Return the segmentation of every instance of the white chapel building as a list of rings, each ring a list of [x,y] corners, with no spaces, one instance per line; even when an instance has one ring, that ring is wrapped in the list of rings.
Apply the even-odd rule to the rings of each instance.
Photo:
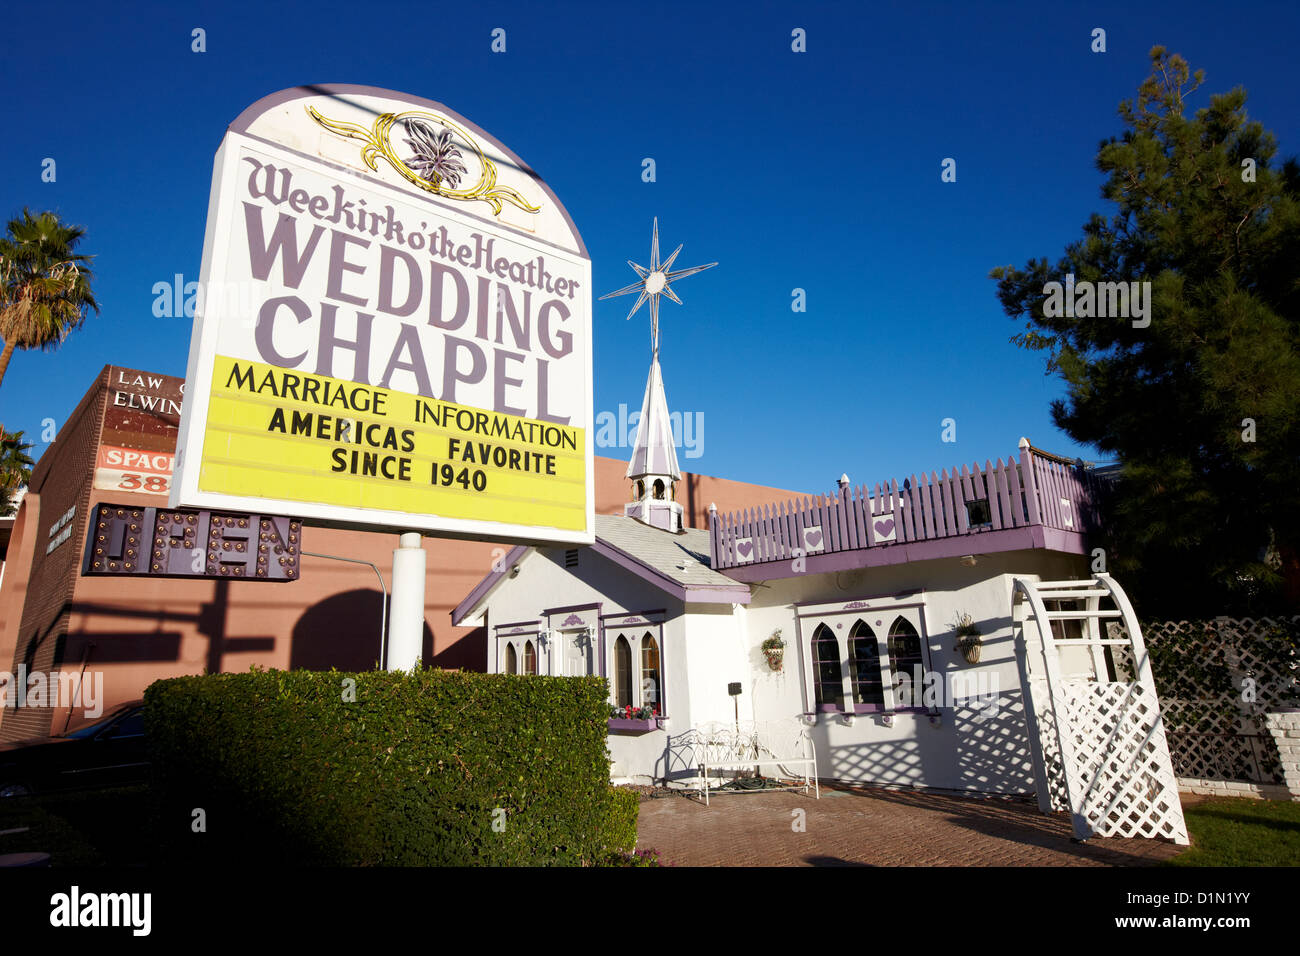
[[[735,722],[800,722],[811,737],[821,779],[1010,794],[1034,793],[1033,717],[1026,713],[1026,684],[1035,672],[1034,630],[1015,627],[1015,580],[1092,585],[1084,525],[1091,513],[1088,483],[1072,464],[1034,449],[1025,439],[1009,460],[854,490],[844,478],[836,492],[739,514],[711,513],[709,530],[686,528],[674,491],[680,476],[658,356],[652,360],[628,474],[632,497],[621,515],[598,515],[594,546],[518,547],[452,611],[455,625],[486,626],[489,671],[527,675],[600,675],[610,680],[612,777],[637,782],[688,782],[697,771],[689,746],[698,727]],[[1062,638],[1095,624],[1098,589],[1046,602],[1053,632]],[[1064,672],[1115,680],[1108,647],[1066,648],[1059,658]],[[977,649],[959,647],[955,624],[966,614],[979,632]],[[763,642],[785,645],[768,654]]]

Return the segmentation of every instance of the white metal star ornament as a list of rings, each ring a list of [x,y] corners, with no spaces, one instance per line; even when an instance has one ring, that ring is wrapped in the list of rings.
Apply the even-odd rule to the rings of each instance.
[[[629,259],[628,263],[641,278],[638,282],[599,298],[603,300],[636,292],[641,293],[626,318],[630,319],[648,298],[651,317],[651,339],[653,356],[657,360],[659,342],[658,325],[658,308],[660,295],[665,295],[680,306],[683,302],[671,288],[671,281],[717,266],[716,262],[675,271],[670,271],[673,262],[683,248],[683,243],[661,264],[659,260],[659,243],[657,217],[654,218],[650,265],[647,269]]]

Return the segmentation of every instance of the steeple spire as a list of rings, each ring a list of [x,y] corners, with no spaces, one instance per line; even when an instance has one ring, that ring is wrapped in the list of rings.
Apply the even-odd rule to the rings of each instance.
[[[716,262],[671,272],[671,266],[682,249],[682,244],[664,261],[660,262],[657,216],[653,225],[650,268],[628,261],[641,279],[636,283],[601,297],[603,299],[638,292],[638,298],[626,317],[630,319],[648,298],[651,317],[651,364],[632,455],[626,475],[633,483],[633,500],[625,506],[625,514],[653,526],[676,532],[683,530],[683,508],[675,500],[675,483],[681,478],[659,361],[659,296],[666,295],[680,306],[681,300],[671,288],[671,281],[711,268]]]
[[[675,500],[675,484],[681,478],[660,366],[656,356],[651,364],[632,453],[626,476],[633,481],[633,501],[625,506],[625,514],[657,527],[676,532],[683,529],[683,508]]]
[[[662,476],[674,481],[680,480],[680,473],[660,366],[656,358],[651,364],[631,459],[625,476],[634,479],[649,476]]]

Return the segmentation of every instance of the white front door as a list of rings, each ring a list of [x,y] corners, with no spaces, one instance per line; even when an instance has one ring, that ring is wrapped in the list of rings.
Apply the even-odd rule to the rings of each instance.
[[[564,662],[564,676],[589,676],[593,674],[592,641],[581,631],[563,632]]]

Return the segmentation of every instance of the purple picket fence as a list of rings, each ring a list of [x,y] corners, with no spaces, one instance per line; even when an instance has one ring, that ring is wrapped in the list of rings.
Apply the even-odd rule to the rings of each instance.
[[[1092,485],[1079,467],[1024,447],[1014,456],[936,473],[913,475],[901,482],[842,487],[837,494],[811,496],[712,517],[710,529],[713,568],[721,568],[791,559],[798,556],[886,546],[1037,525],[1077,533],[1093,528]]]

